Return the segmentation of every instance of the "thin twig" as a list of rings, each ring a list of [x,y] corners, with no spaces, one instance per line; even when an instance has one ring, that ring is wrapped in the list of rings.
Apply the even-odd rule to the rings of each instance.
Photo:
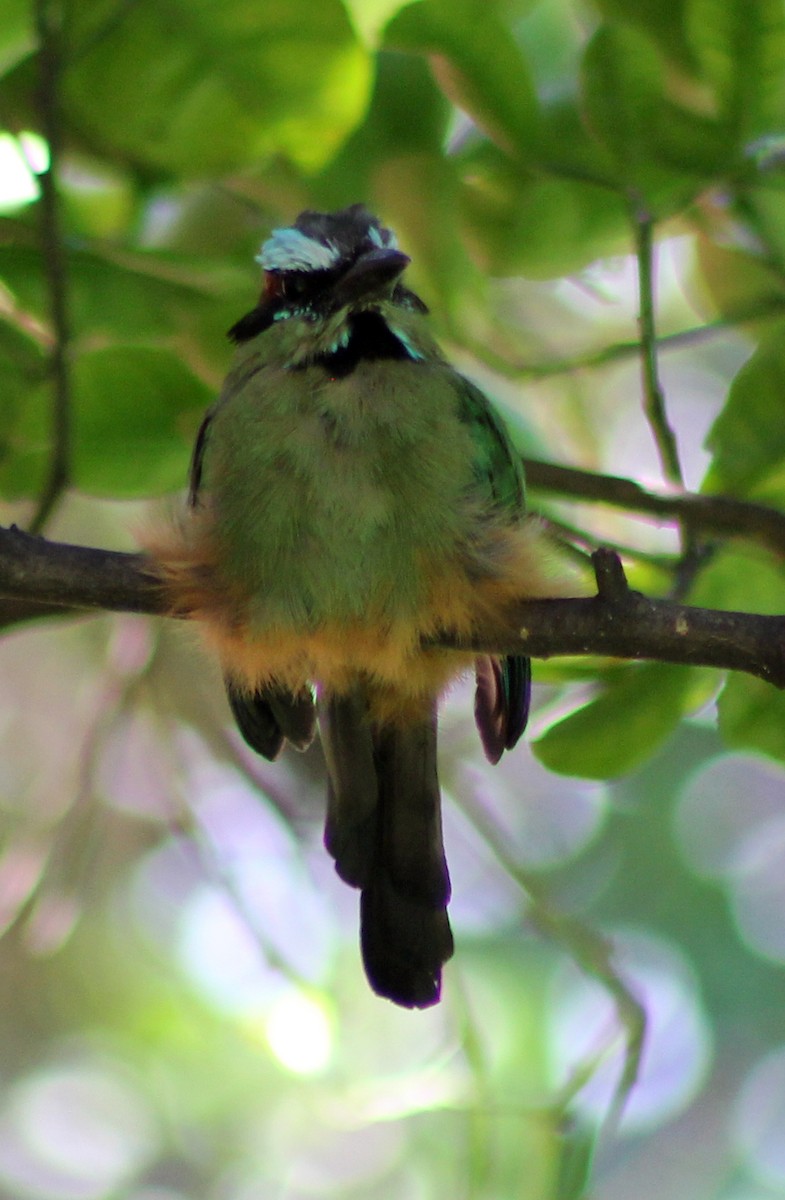
[[[599,502],[630,512],[646,513],[681,522],[697,530],[727,537],[744,537],[757,542],[781,557],[785,557],[785,514],[765,505],[724,497],[685,492],[669,494],[649,491],[629,478],[608,475],[527,458],[523,460],[528,484],[531,489],[592,502]]]
[[[549,514],[538,513],[538,520],[544,529],[561,550],[581,566],[585,566],[598,545],[598,537],[571,523],[556,518]],[[615,552],[625,559],[642,562],[667,574],[672,574],[677,564],[677,558],[672,554],[651,552],[615,539],[602,542],[612,547]]]
[[[608,939],[578,918],[560,910],[555,906],[546,886],[536,872],[526,868],[510,853],[510,840],[487,810],[463,794],[458,801],[465,814],[511,879],[523,890],[530,900],[529,919],[542,935],[561,946],[583,972],[597,981],[610,997],[616,1008],[619,1024],[624,1032],[625,1048],[621,1076],[614,1092],[605,1124],[612,1128],[618,1123],[630,1093],[638,1077],[646,1025],[646,1012],[613,964],[613,948]]]
[[[654,219],[641,204],[635,204],[632,212],[638,270],[640,346],[644,409],[660,458],[664,476],[673,485],[683,489],[684,483],[675,435],[668,421],[664,396],[658,373],[655,317],[654,276]]]
[[[664,392],[659,376],[656,326],[654,224],[653,216],[639,200],[631,204],[638,270],[640,356],[644,409],[657,449],[665,479],[671,484],[683,490],[684,478],[679,456],[677,440],[668,418]],[[686,595],[705,558],[705,553],[693,527],[681,521],[681,556],[674,578],[673,599],[681,599]]]
[[[456,342],[465,348],[477,359],[504,377],[524,382],[541,380],[605,367],[621,361],[638,357],[640,353],[640,341],[636,340],[618,342],[572,357],[537,363],[529,362],[489,348],[488,339],[478,343],[456,334]],[[767,300],[704,323],[671,333],[657,336],[655,344],[659,353],[698,345],[726,332],[730,328],[737,328],[756,321],[780,319],[785,311],[785,299],[770,296]]]
[[[62,66],[61,47],[60,7],[56,0],[35,0],[34,12],[38,44],[39,75],[38,102],[42,130],[49,149],[49,163],[39,177],[41,192],[41,218],[40,233],[45,275],[47,282],[53,339],[49,365],[53,384],[52,403],[52,424],[53,446],[48,475],[30,529],[34,534],[41,531],[69,481],[71,440],[69,347],[70,341],[67,296],[67,264],[62,235],[60,205],[57,189],[57,175],[61,142],[59,87]]]

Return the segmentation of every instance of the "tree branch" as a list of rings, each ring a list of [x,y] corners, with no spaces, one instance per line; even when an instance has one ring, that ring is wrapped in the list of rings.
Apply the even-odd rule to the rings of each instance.
[[[21,602],[29,605],[28,617],[36,617],[53,611],[94,610],[165,614],[167,607],[164,589],[145,556],[53,542],[13,527],[0,530],[0,598],[14,602],[17,620],[22,619]]]
[[[629,589],[618,555],[609,550],[598,550],[593,556],[598,585],[598,595],[589,598],[522,601],[510,618],[516,634],[492,634],[466,642],[439,641],[440,645],[493,653],[522,653],[545,658],[557,655],[599,655],[633,659],[647,659],[744,671],[785,689],[785,616],[767,616],[695,608],[662,600],[651,600]],[[143,556],[50,542],[13,528],[0,530],[0,597],[15,603],[16,620],[21,619],[20,602],[26,603],[29,618],[54,610],[109,610],[163,615],[167,612],[166,593],[149,560]]]

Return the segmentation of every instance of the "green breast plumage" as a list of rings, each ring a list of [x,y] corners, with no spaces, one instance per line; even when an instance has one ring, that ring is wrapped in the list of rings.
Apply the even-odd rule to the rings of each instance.
[[[345,378],[334,377],[320,364],[296,369],[256,364],[247,355],[213,416],[204,459],[203,484],[211,498],[226,573],[252,601],[254,621],[308,627],[325,620],[363,618],[371,611],[390,617],[412,615],[423,600],[423,563],[434,567],[455,559],[469,533],[470,509],[476,518],[482,464],[472,423],[466,420],[464,382],[444,362],[361,360]]]

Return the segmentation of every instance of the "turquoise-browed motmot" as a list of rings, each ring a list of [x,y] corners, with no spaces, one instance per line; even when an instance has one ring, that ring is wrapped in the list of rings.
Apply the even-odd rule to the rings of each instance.
[[[401,281],[409,260],[388,230],[360,204],[335,213],[302,212],[292,227],[274,230],[260,255],[265,285],[258,304],[229,331],[238,348],[222,392],[201,425],[192,460],[189,509],[171,538],[154,550],[176,606],[194,613],[220,654],[231,708],[246,742],[272,760],[287,742],[302,750],[311,742],[318,721],[329,776],[325,841],[341,878],[361,890],[361,940],[366,973],[375,992],[407,1007],[427,1007],[439,999],[442,966],[454,949],[446,910],[451,887],[443,849],[436,753],[437,699],[449,681],[474,664],[477,673],[476,718],[486,755],[493,762],[517,742],[528,718],[530,666],[526,657],[485,657],[435,646],[434,641],[509,632],[513,600],[554,593],[537,528],[525,518],[523,469],[500,419],[485,396],[446,362],[431,337],[424,304]]]

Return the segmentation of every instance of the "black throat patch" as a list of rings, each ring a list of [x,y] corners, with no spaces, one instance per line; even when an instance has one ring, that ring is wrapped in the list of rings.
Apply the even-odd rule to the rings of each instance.
[[[302,366],[316,364],[321,366],[334,378],[343,378],[352,373],[360,362],[379,360],[412,360],[413,356],[402,341],[391,330],[381,315],[373,311],[365,311],[350,315],[348,320],[349,336],[347,343],[334,351],[319,355]]]

